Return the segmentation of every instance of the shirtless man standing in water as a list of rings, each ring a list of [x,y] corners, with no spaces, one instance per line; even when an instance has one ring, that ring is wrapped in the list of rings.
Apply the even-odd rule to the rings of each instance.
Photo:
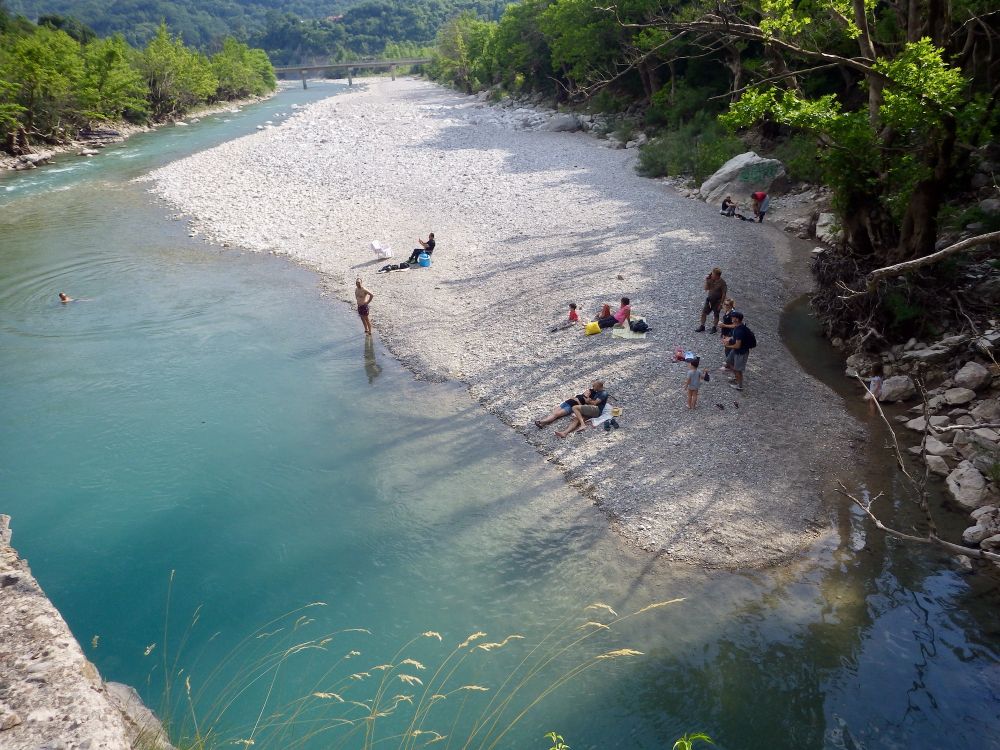
[[[358,307],[358,314],[363,323],[366,336],[371,336],[372,332],[369,317],[369,305],[373,298],[373,294],[363,286],[360,276],[356,281],[356,285],[355,294]]]

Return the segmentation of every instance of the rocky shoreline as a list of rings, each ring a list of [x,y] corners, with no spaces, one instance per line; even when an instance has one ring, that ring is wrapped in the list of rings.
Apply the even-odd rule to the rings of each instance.
[[[906,429],[902,440],[913,443],[907,449],[944,487],[951,502],[970,515],[971,525],[963,534],[963,543],[1000,554],[1000,378],[1000,366],[995,359],[1000,352],[1000,319],[988,320],[989,328],[977,333],[952,332],[929,344],[913,339],[883,352],[854,354],[847,358],[846,377],[866,376],[878,364],[886,375],[882,388],[881,401],[900,404],[920,400],[905,413],[893,418]]]
[[[462,380],[484,408],[521,433],[576,486],[603,509],[626,540],[673,560],[710,567],[766,566],[797,555],[823,533],[824,473],[853,454],[852,440],[863,440],[861,430],[843,412],[839,397],[803,373],[779,340],[778,325],[784,304],[806,290],[786,282],[784,263],[806,267],[809,251],[791,247],[779,228],[722,219],[715,207],[684,200],[661,182],[634,174],[635,149],[602,147],[593,137],[555,128],[559,113],[536,114],[527,128],[521,115],[413,78],[376,82],[299,110],[283,124],[181,160],[153,173],[154,190],[191,219],[192,230],[219,244],[282,254],[320,271],[332,293],[349,302],[358,274],[376,295],[371,318],[384,345],[421,378]],[[716,376],[695,413],[684,409],[683,366],[671,363],[676,346],[699,352],[710,367],[722,363],[718,338],[694,331],[702,303],[704,274],[719,264],[761,344],[750,358],[747,391],[738,395]],[[623,409],[622,430],[593,432],[564,441],[534,427],[533,420],[598,377],[606,380],[613,404]],[[654,330],[644,341],[584,335],[579,328],[551,332],[575,301],[585,316],[626,294]],[[373,274],[386,261],[373,258],[369,246],[374,238],[406,254],[427,231],[437,232],[438,245],[431,270]]]
[[[11,170],[16,171],[28,171],[50,164],[52,159],[58,156],[75,152],[78,157],[89,158],[101,155],[101,150],[112,144],[122,142],[134,135],[169,126],[185,126],[207,116],[223,112],[238,112],[241,107],[269,99],[273,94],[260,97],[253,97],[196,108],[183,117],[173,120],[146,125],[137,125],[122,121],[106,123],[100,127],[80,129],[75,137],[64,143],[35,147],[31,152],[15,156],[0,152],[0,172]]]
[[[42,590],[27,564],[11,546],[10,516],[0,514],[0,691],[0,747],[7,750],[129,750],[138,746],[150,750],[172,750],[161,725],[132,688],[116,683],[105,683],[70,631],[65,621]]]

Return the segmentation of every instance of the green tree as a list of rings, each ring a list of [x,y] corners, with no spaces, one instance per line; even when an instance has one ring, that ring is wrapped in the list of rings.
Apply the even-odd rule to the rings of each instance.
[[[11,103],[20,110],[19,120],[27,130],[47,138],[57,137],[57,130],[75,105],[75,92],[80,78],[80,44],[64,32],[40,26],[32,34],[14,37],[0,52],[0,70],[3,74],[2,80],[10,82],[8,110]]]
[[[497,26],[496,24],[479,19],[470,13],[463,13],[443,26],[439,32],[430,67],[430,76],[471,93],[492,82],[492,58],[490,52]]]
[[[141,57],[140,68],[147,82],[149,104],[153,116],[158,119],[181,114],[196,104],[206,101],[215,96],[219,84],[206,57],[186,47],[180,39],[171,36],[165,24],[160,24],[156,34],[147,45]]]
[[[138,56],[120,34],[106,39],[92,41],[83,48],[82,58],[83,68],[79,84],[78,99],[86,116],[98,119],[114,120],[122,118],[128,112],[134,118],[143,116],[147,110],[146,94],[148,90],[142,73],[138,67]]]
[[[224,41],[222,50],[211,57],[211,69],[218,82],[216,96],[221,99],[227,99],[261,95],[273,89],[276,84],[273,68],[263,50],[253,50],[243,43],[229,37]]]

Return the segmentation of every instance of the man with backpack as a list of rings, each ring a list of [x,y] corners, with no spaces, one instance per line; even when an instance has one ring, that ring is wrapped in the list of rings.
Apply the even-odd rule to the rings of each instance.
[[[743,391],[743,384],[744,372],[749,354],[751,349],[756,347],[757,343],[753,332],[745,325],[743,312],[733,311],[730,316],[736,325],[729,338],[725,340],[724,345],[727,350],[732,352],[732,369],[734,373],[734,379],[731,387],[738,391]]]

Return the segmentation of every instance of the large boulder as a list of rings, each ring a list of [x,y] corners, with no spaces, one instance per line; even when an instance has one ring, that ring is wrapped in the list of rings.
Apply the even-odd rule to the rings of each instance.
[[[954,376],[955,385],[963,388],[970,389],[974,391],[987,384],[993,379],[988,368],[977,362],[971,361],[965,364]]]
[[[987,483],[982,474],[968,461],[962,461],[957,468],[946,477],[946,486],[953,499],[965,510],[973,510],[984,505],[988,504],[989,500]]]
[[[574,132],[581,129],[581,124],[579,119],[576,115],[568,113],[561,113],[555,115],[542,126],[542,130],[557,132]]]
[[[909,376],[893,376],[884,380],[879,398],[880,401],[889,402],[905,401],[915,396],[916,389],[912,380]]]
[[[701,197],[708,203],[720,203],[726,195],[732,195],[737,202],[746,202],[750,193],[763,190],[767,192],[778,178],[786,176],[783,164],[777,160],[762,157],[751,151],[734,157],[728,161],[701,185],[700,190]]]

